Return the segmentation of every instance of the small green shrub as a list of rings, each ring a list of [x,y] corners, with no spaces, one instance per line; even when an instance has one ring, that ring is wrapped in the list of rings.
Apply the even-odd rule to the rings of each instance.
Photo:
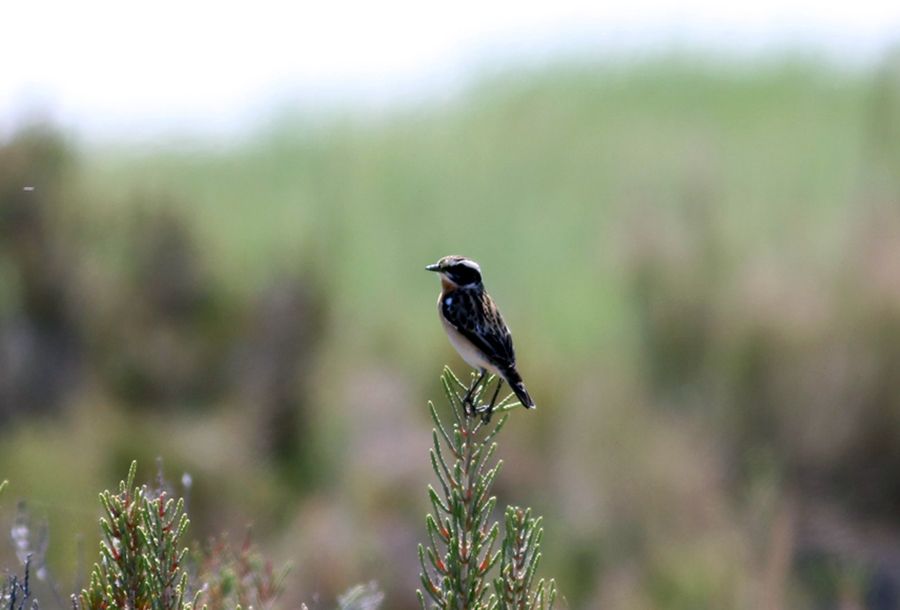
[[[465,409],[462,397],[467,388],[446,368],[441,380],[455,417],[451,429],[443,425],[433,404],[428,404],[435,426],[430,460],[439,482],[440,491],[428,486],[434,513],[426,518],[430,547],[418,546],[424,592],[418,591],[419,604],[426,610],[426,595],[432,600],[432,609],[507,610],[553,610],[556,594],[555,581],[534,580],[540,562],[541,520],[532,518],[530,509],[506,507],[503,539],[494,512],[496,500],[490,491],[503,463],[491,461],[498,447],[494,441],[508,419],[508,411],[518,406],[508,397],[494,409],[503,415],[493,426]],[[240,547],[233,548],[224,537],[190,553],[184,538],[189,525],[183,498],[173,498],[160,478],[160,489],[134,485],[137,467],[134,461],[116,493],[105,491],[99,495],[104,514],[100,522],[102,533],[99,561],[94,565],[89,585],[71,599],[74,610],[236,610],[241,608],[272,609],[284,588],[286,569],[277,570],[257,553],[248,532]],[[29,586],[30,552],[24,560],[24,577],[11,576],[0,588],[0,608],[23,610],[31,594]],[[339,610],[378,610],[385,598],[374,583],[353,587],[337,599]],[[487,383],[472,397],[475,405],[482,401]],[[8,485],[0,482],[0,497]],[[28,607],[37,610],[37,600]]]
[[[121,482],[117,495],[106,490],[99,496],[106,515],[100,520],[103,533],[99,563],[95,564],[89,586],[72,601],[77,610],[105,610],[126,608],[130,610],[221,610],[243,608],[271,609],[282,592],[287,569],[275,572],[272,562],[263,560],[256,550],[249,532],[238,550],[233,549],[224,538],[190,554],[184,543],[184,536],[189,524],[182,499],[170,498],[168,492],[134,485],[137,462],[133,462],[125,481]]]
[[[449,431],[442,423],[433,404],[428,403],[435,426],[430,460],[440,483],[440,493],[429,485],[429,494],[434,511],[426,520],[430,543],[429,548],[419,547],[421,578],[425,593],[418,592],[421,607],[426,610],[426,593],[431,600],[433,609],[510,610],[552,610],[556,595],[555,581],[533,583],[540,558],[539,548],[542,531],[539,520],[531,519],[530,510],[507,507],[505,534],[499,550],[494,550],[499,533],[499,526],[492,515],[497,500],[489,493],[502,464],[499,460],[492,468],[491,461],[497,447],[494,441],[509,417],[505,413],[517,405],[508,397],[494,409],[504,414],[491,430],[479,437],[479,431],[489,426],[479,417],[470,415],[462,401],[467,389],[448,368],[442,376],[443,386],[454,416],[454,425]],[[472,399],[476,405],[480,401],[490,382],[483,385]],[[488,575],[500,560],[499,575],[492,581]],[[494,594],[489,594],[493,584]]]
[[[179,610],[192,608],[192,604],[184,601],[187,585],[187,574],[183,564],[187,550],[181,541],[190,522],[184,512],[184,501],[168,498],[165,491],[157,493],[146,486],[133,487],[137,464],[133,461],[126,480],[120,483],[118,495],[105,490],[99,497],[106,515],[100,522],[103,533],[100,562],[95,564],[89,587],[78,596],[77,606],[82,610],[107,610],[111,608],[126,608],[136,610]]]

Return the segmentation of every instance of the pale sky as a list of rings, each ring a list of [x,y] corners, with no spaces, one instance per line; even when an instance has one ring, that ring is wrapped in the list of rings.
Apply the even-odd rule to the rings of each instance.
[[[875,61],[900,41],[900,1],[759,0],[738,3],[725,0],[646,0],[587,2],[582,0],[522,1],[462,1],[441,4],[406,0],[231,3],[207,0],[164,0],[149,2],[82,0],[0,1],[0,132],[35,106],[81,133],[119,136],[182,128],[228,130],[247,122],[289,95],[321,103],[339,99],[365,105],[453,86],[470,71],[500,62],[540,62],[561,53],[614,55],[652,51],[672,44],[748,55],[783,48],[809,49],[851,64]]]

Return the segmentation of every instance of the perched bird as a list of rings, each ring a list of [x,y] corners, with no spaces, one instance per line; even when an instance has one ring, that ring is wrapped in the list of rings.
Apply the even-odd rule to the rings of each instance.
[[[464,402],[469,400],[488,372],[497,375],[499,379],[494,397],[485,410],[485,419],[489,417],[501,385],[505,380],[525,408],[535,408],[534,402],[528,393],[516,367],[516,359],[510,332],[495,304],[484,288],[479,264],[462,256],[447,256],[425,269],[440,274],[442,289],[438,302],[439,314],[450,342],[466,362],[480,371],[480,375],[467,392]]]

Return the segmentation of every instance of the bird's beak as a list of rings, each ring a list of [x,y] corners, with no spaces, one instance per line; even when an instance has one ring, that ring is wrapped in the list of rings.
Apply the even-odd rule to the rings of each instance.
[[[440,271],[440,267],[439,264],[432,264],[434,265],[430,265],[425,268],[427,270],[436,272]]]

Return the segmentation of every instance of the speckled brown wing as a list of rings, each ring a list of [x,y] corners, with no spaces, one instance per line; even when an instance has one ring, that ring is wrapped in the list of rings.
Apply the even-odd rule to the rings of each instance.
[[[479,350],[483,353],[485,357],[499,369],[503,371],[516,368],[516,360],[511,335],[498,309],[484,290],[461,288],[447,294],[442,301],[442,314],[447,321]]]

